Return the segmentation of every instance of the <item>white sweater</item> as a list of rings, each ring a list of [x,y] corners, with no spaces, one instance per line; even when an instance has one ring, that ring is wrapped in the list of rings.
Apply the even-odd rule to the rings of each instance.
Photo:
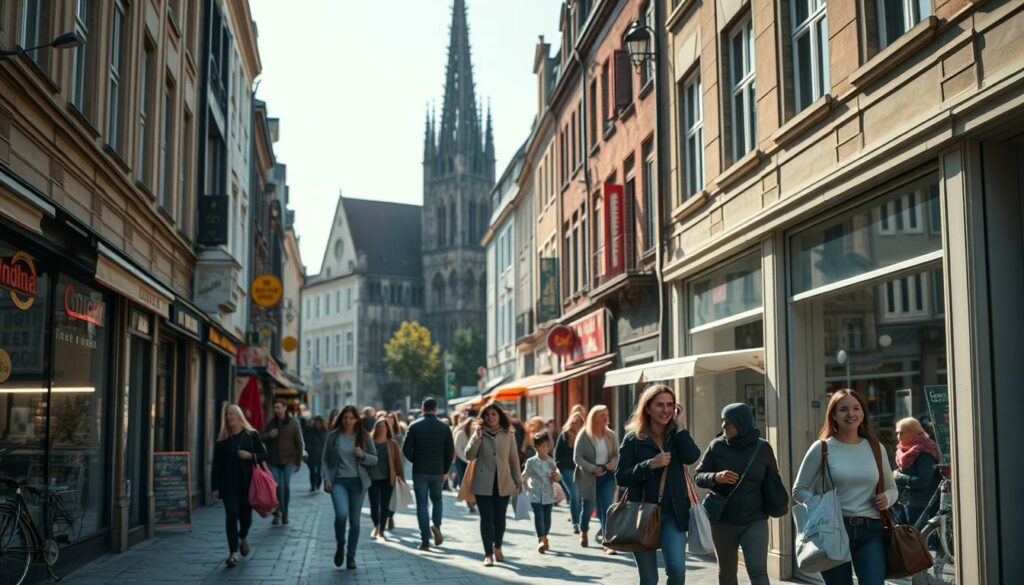
[[[827,438],[829,474],[837,492],[837,496],[844,517],[864,517],[879,518],[880,514],[873,504],[878,478],[878,470],[870,443],[865,438],[855,445],[842,443],[834,438]],[[793,499],[801,503],[812,495],[821,493],[821,441],[815,441],[807,452],[796,477],[792,491]],[[898,491],[893,478],[888,458],[883,449],[881,455],[886,499],[890,507],[898,499]],[[832,488],[826,481],[825,487],[826,491]]]

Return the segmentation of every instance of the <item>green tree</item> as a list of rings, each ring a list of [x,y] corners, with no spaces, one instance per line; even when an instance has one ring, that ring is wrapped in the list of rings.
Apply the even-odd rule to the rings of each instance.
[[[483,331],[473,326],[469,326],[455,331],[452,347],[447,352],[452,358],[452,370],[455,374],[455,383],[458,387],[465,386],[476,386],[479,379],[477,369],[482,366],[486,366],[486,341]]]
[[[403,321],[399,329],[384,346],[385,351],[384,362],[390,374],[409,383],[410,396],[418,400],[422,388],[437,377],[437,373],[441,366],[440,349],[438,343],[433,343],[428,329],[417,322],[409,322]]]

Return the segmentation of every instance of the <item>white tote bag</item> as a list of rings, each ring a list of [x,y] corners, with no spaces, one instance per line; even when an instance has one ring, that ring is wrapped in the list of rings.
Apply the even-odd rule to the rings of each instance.
[[[793,507],[793,515],[796,531],[796,554],[798,567],[804,572],[817,573],[830,569],[851,560],[849,540],[835,489],[825,491],[825,480],[828,475],[828,483],[832,484],[827,459],[827,444],[822,440],[822,457],[821,472],[823,493],[814,495]]]
[[[524,490],[514,496],[514,516],[515,520],[530,520],[532,508],[531,507],[530,497]]]
[[[396,479],[389,506],[391,511],[400,512],[411,505],[413,498],[411,490],[408,485],[401,477]]]
[[[715,552],[710,522],[704,507],[697,501],[696,490],[688,470],[684,465],[683,469],[686,480],[690,503],[689,514],[689,524],[687,536],[687,549],[691,554],[702,555],[707,555]]]

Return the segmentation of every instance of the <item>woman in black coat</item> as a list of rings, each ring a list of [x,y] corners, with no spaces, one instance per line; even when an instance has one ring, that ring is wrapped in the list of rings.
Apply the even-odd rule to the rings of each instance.
[[[720,585],[733,585],[737,583],[738,548],[742,547],[746,569],[752,585],[768,585],[767,563],[768,543],[768,517],[763,496],[763,484],[770,474],[778,474],[778,464],[771,445],[761,439],[750,407],[744,403],[733,403],[724,407],[721,414],[723,432],[710,443],[695,473],[695,484],[728,498],[719,519],[710,523],[718,561]],[[746,476],[739,481],[749,464]]]
[[[212,470],[212,484],[213,496],[223,500],[226,517],[226,531],[230,554],[225,563],[231,568],[240,562],[235,552],[241,552],[242,556],[247,556],[249,552],[247,536],[252,520],[252,509],[249,503],[249,489],[253,466],[266,460],[267,452],[258,432],[248,423],[240,407],[234,404],[225,404],[222,413],[222,423],[219,439],[215,446]]]
[[[324,419],[319,416],[314,416],[304,428],[303,437],[307,455],[306,460],[310,475],[310,492],[318,492],[322,482],[322,458],[327,432]]]
[[[685,412],[682,403],[676,403],[674,393],[668,386],[658,384],[648,387],[642,394],[626,427],[627,433],[620,447],[618,467],[615,473],[616,483],[623,488],[628,488],[628,501],[658,502],[662,484],[662,476],[667,473],[660,509],[660,543],[669,585],[683,585],[685,578],[685,554],[690,502],[682,465],[693,464],[700,456],[700,451],[686,428]],[[639,575],[639,585],[654,585],[658,584],[657,551],[633,552]]]

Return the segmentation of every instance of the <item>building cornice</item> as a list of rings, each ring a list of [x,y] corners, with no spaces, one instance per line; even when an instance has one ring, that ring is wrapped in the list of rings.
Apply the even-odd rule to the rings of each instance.
[[[248,0],[229,0],[232,18],[235,28],[237,41],[243,58],[246,62],[252,80],[254,80],[261,74],[262,68],[261,58],[259,52],[257,30],[252,18]]]

